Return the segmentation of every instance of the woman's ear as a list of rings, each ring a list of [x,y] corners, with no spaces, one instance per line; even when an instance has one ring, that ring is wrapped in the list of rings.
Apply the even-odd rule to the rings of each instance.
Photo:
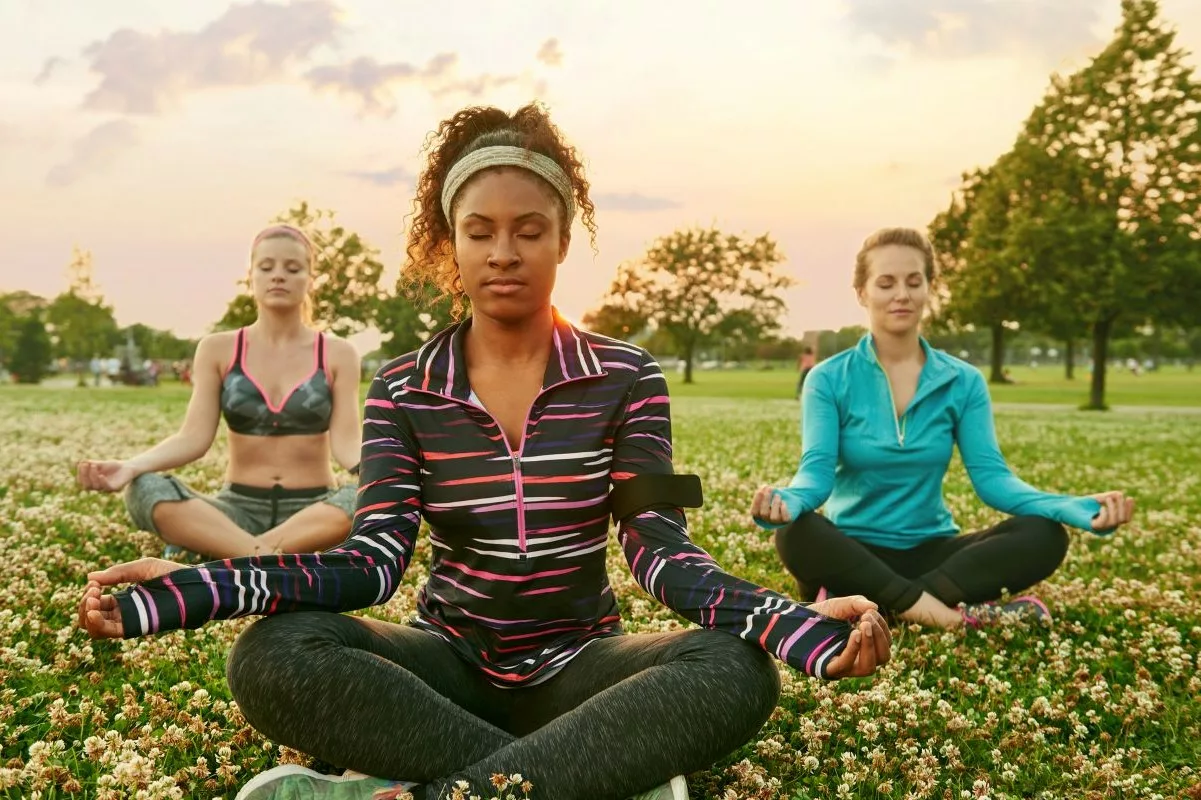
[[[571,236],[569,229],[568,231],[561,235],[559,242],[558,263],[562,264],[566,258],[569,251]]]

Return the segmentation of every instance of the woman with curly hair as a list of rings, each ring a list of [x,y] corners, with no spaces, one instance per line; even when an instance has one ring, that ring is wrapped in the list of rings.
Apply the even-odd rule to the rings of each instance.
[[[870,674],[890,656],[890,636],[872,603],[854,596],[806,606],[730,575],[689,539],[683,507],[699,503],[694,484],[672,474],[670,415],[666,384],[658,364],[643,349],[575,328],[556,313],[551,301],[557,270],[567,255],[576,211],[594,236],[593,208],[579,158],[541,108],[532,104],[511,115],[493,108],[469,108],[444,121],[430,144],[409,236],[406,276],[417,285],[435,285],[472,314],[377,371],[367,399],[360,494],[354,528],[342,546],[318,555],[237,559],[179,572],[174,564],[145,560],[91,574],[79,619],[93,636],[134,637],[246,614],[269,614],[242,634],[230,656],[227,677],[242,712],[265,736],[354,772],[333,779],[293,765],[267,771],[242,788],[242,798],[452,797],[458,789],[486,796],[491,776],[522,774],[537,799],[685,798],[684,774],[705,768],[754,736],[776,705],[780,680],[769,654],[810,675],[827,679]],[[632,574],[651,596],[701,627],[690,630],[627,636],[605,569],[610,517]],[[383,603],[394,593],[412,556],[422,519],[428,523],[433,559],[411,624],[400,625],[336,613]],[[138,586],[104,595],[102,588],[133,579]]]

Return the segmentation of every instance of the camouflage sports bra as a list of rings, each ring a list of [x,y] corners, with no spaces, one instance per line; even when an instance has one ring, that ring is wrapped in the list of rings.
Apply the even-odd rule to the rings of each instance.
[[[222,414],[230,430],[243,435],[266,436],[310,435],[327,432],[332,412],[332,392],[324,364],[325,350],[324,335],[318,332],[315,343],[315,369],[308,377],[292,389],[278,407],[272,406],[260,384],[246,372],[244,364],[246,341],[245,329],[240,329],[237,334],[234,357],[223,379],[220,400]]]

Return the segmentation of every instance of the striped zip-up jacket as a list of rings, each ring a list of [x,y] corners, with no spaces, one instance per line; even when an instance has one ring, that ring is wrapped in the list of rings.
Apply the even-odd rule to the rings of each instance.
[[[470,320],[441,331],[417,351],[382,366],[370,387],[366,406],[358,508],[351,534],[339,547],[325,552],[226,559],[171,573],[117,594],[126,637],[179,628],[195,628],[212,619],[301,610],[349,611],[383,603],[395,592],[412,555],[423,516],[429,524],[433,556],[414,625],[442,638],[499,686],[526,686],[551,676],[591,640],[622,633],[619,610],[606,574],[610,488],[633,475],[671,472],[671,431],[666,381],[657,363],[641,348],[577,329],[557,317],[542,390],[531,406],[520,445],[511,449],[495,419],[475,400],[467,380],[462,342]],[[644,590],[684,617],[704,627],[740,636],[806,673],[824,677],[827,661],[845,647],[852,627],[725,572],[689,538],[682,510],[660,507],[620,522],[617,536],[631,570]]]

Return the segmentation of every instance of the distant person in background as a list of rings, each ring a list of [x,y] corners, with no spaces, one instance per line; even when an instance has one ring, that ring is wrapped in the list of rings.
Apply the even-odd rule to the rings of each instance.
[[[811,346],[806,345],[802,350],[801,354],[798,359],[798,366],[799,374],[798,383],[796,389],[796,399],[801,399],[804,384],[808,374],[816,364],[816,354]]]
[[[155,532],[168,544],[168,556],[183,551],[214,559],[267,553],[320,551],[342,542],[349,531],[355,503],[355,486],[336,487],[330,459],[357,474],[361,443],[358,354],[348,342],[315,330],[308,318],[313,265],[313,248],[301,230],[281,225],[267,228],[256,237],[251,248],[250,282],[259,314],[248,328],[208,335],[199,342],[191,368],[194,387],[181,429],[151,449],[127,460],[83,461],[77,466],[78,482],[84,489],[113,492],[125,489],[128,511],[139,529]],[[229,463],[224,487],[214,496],[202,495],[165,471],[197,461],[210,449],[222,415],[229,429]]]
[[[787,488],[761,487],[752,500],[751,514],[761,526],[776,530],[777,552],[798,582],[802,599],[830,594],[861,594],[905,620],[948,628],[989,624],[1005,610],[1050,621],[1047,607],[1035,597],[1018,597],[1002,608],[993,604],[1005,591],[1019,592],[1050,576],[1064,559],[1069,542],[1064,524],[1105,535],[1130,520],[1134,503],[1118,490],[1084,497],[1048,494],[1023,483],[1007,466],[997,443],[989,393],[979,369],[930,346],[919,332],[935,267],[934,251],[925,236],[913,229],[889,228],[870,235],[856,258],[853,286],[870,319],[870,332],[853,348],[820,362],[804,385],[802,412],[802,452],[798,471]],[[942,483],[955,445],[977,494],[989,506],[1013,516],[984,531],[960,535],[942,496]]]

